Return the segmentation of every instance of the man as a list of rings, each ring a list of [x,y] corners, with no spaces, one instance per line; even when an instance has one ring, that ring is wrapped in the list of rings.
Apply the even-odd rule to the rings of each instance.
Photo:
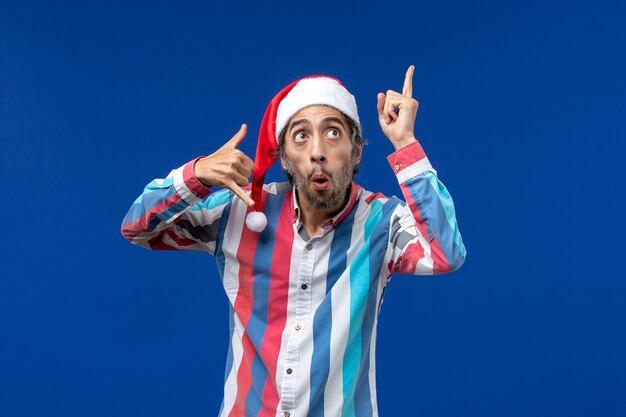
[[[406,202],[366,191],[352,181],[362,154],[361,126],[354,97],[334,77],[310,76],[286,86],[271,102],[262,121],[255,163],[236,148],[246,135],[246,125],[213,155],[197,159],[171,172],[165,179],[152,181],[131,208],[122,225],[122,234],[133,243],[152,249],[207,251],[214,256],[230,305],[230,346],[227,359],[224,395],[220,416],[377,416],[375,369],[375,343],[378,314],[391,273],[435,274],[453,271],[463,264],[465,253],[449,193],[439,181],[413,132],[418,103],[412,97],[413,65],[407,72],[402,92],[378,93],[379,125],[396,150],[389,158]],[[291,183],[263,185],[264,174],[274,160],[278,158]],[[252,173],[252,187],[245,188]],[[211,193],[211,186],[225,188]]]

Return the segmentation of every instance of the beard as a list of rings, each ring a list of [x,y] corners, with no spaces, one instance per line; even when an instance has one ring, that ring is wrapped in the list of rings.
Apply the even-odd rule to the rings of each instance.
[[[289,160],[285,158],[285,173],[292,179],[298,193],[306,199],[311,207],[321,210],[328,210],[337,208],[344,201],[349,191],[350,185],[353,179],[355,162],[352,160],[338,171],[333,173],[322,167],[316,170],[313,170],[305,175],[294,169]],[[328,179],[331,185],[330,189],[322,190],[311,190],[312,176],[320,173],[324,174]]]

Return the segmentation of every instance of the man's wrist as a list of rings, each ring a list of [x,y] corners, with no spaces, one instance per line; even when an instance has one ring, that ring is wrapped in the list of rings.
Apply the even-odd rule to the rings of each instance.
[[[195,196],[201,198],[211,193],[210,192],[211,185],[207,185],[204,181],[203,182],[197,174],[196,167],[197,162],[205,157],[201,156],[187,163],[185,166],[183,178],[186,186]]]
[[[212,187],[218,185],[210,181],[209,177],[208,180],[204,174],[206,170],[204,166],[198,166],[203,164],[207,157],[206,156],[202,156],[197,158],[193,162],[193,174],[197,181],[201,183],[205,187],[210,189]]]
[[[393,145],[396,151],[397,151],[416,142],[417,142],[417,140],[414,135],[410,137],[404,138],[397,140],[392,141],[392,145]]]

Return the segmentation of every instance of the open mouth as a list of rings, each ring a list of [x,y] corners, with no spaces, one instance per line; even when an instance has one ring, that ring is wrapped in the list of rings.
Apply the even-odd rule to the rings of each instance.
[[[330,183],[329,178],[322,174],[317,174],[312,177],[311,181],[315,188],[319,190],[327,189]]]

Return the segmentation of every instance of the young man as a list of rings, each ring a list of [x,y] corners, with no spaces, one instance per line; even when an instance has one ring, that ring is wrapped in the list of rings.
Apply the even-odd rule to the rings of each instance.
[[[246,126],[211,156],[196,159],[171,172],[166,178],[152,181],[132,206],[122,225],[122,234],[133,243],[151,249],[207,251],[214,256],[230,305],[230,346],[227,359],[224,398],[219,416],[377,416],[375,369],[375,346],[377,317],[391,274],[436,274],[454,271],[464,263],[465,251],[456,221],[451,197],[434,172],[413,132],[418,103],[412,97],[412,65],[406,75],[402,93],[390,91],[378,95],[379,126],[397,150],[387,158],[397,177],[406,202],[367,191],[352,181],[362,153],[361,127],[354,98],[335,78],[324,76],[308,77],[288,85],[271,101],[263,120],[254,163],[236,147],[246,135]],[[265,171],[279,158],[290,183],[263,185]],[[225,188],[211,193],[212,186]],[[252,174],[252,186],[245,188]]]

